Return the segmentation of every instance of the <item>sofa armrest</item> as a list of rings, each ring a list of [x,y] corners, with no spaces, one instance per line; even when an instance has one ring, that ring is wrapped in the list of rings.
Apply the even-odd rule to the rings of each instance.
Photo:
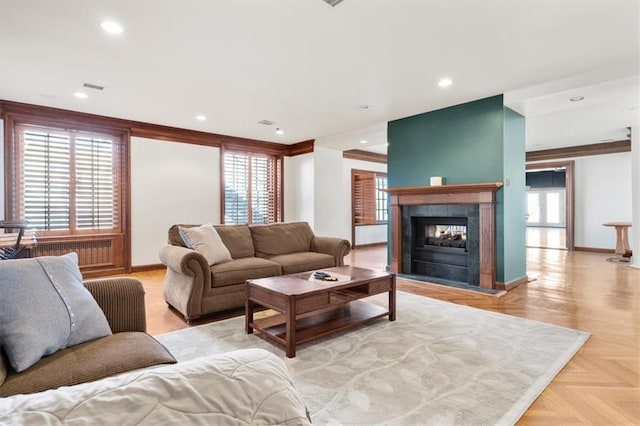
[[[159,255],[161,262],[171,270],[190,276],[195,276],[199,271],[197,270],[210,270],[207,262],[203,255],[191,249],[183,247],[171,245],[166,245],[160,250]]]
[[[324,237],[314,236],[311,242],[311,250],[316,252],[329,254],[334,257],[336,266],[341,266],[345,264],[343,258],[350,252],[351,246],[349,241],[341,238],[329,237]]]
[[[167,245],[159,251],[159,257],[162,263],[168,267],[163,285],[163,294],[166,302],[184,314],[187,320],[200,316],[202,312],[202,301],[206,289],[211,288],[211,273],[207,262],[203,255],[191,249],[171,245]]]
[[[144,298],[144,289],[141,282],[135,278],[127,277],[111,278],[91,280],[84,282],[85,286],[93,296],[104,313],[113,333],[128,331],[146,331],[145,303]]]

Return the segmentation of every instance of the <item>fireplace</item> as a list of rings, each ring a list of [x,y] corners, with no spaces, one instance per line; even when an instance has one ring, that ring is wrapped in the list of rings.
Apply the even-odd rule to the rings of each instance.
[[[495,193],[502,185],[501,181],[489,183],[395,188],[388,188],[391,211],[391,228],[390,269],[394,272],[422,276],[434,282],[449,281],[490,289],[495,287]]]
[[[454,284],[465,284],[479,287],[479,208],[477,204],[447,204],[445,205],[408,205],[402,206],[402,272],[414,275],[423,276],[428,280],[438,282],[445,280]]]
[[[440,278],[465,283],[469,283],[469,257],[467,249],[467,218],[449,217],[411,217],[411,274]]]

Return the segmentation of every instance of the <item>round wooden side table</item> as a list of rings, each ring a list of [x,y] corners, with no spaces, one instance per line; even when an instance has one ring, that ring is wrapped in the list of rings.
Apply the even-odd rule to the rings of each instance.
[[[629,255],[631,251],[628,240],[628,228],[632,226],[632,222],[609,222],[602,224],[605,226],[614,227],[616,232],[616,247],[615,251],[616,257],[607,259],[611,261],[625,262],[629,262]]]

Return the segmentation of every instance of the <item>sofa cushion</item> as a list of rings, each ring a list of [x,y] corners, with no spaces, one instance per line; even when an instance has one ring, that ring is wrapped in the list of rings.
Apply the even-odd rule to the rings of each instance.
[[[10,373],[0,388],[0,397],[21,393],[24,394],[38,392],[49,389],[87,382],[127,371],[156,365],[176,362],[167,349],[148,334],[141,332],[123,332],[61,350],[50,356],[42,358],[38,363],[21,373]]]
[[[20,372],[35,364],[42,356],[51,354],[61,349],[111,334],[111,330],[103,312],[89,291],[84,287],[78,266],[76,252],[61,256],[49,256],[27,259],[20,259],[0,262],[0,341],[10,363],[15,371]]]
[[[223,242],[229,250],[233,259],[236,259],[255,256],[255,251],[251,233],[248,225],[214,225]]]
[[[231,260],[231,255],[215,228],[210,224],[205,224],[201,226],[187,228],[179,226],[179,231],[187,247],[196,251],[204,256],[210,266],[212,265]]]
[[[250,229],[252,234],[256,256],[266,258],[270,258],[277,255],[292,253],[306,252],[310,251],[311,243],[314,236],[313,232],[307,222],[293,222],[289,223],[264,224],[250,225]]]
[[[323,253],[307,252],[280,255],[269,258],[269,260],[282,265],[283,274],[290,274],[307,271],[333,267],[336,266],[334,257]]]
[[[280,275],[282,274],[282,267],[278,264],[266,259],[252,257],[248,258],[235,259],[231,261],[212,266],[210,269],[212,274],[212,287],[221,287],[236,284],[244,283],[246,280],[266,277]]]

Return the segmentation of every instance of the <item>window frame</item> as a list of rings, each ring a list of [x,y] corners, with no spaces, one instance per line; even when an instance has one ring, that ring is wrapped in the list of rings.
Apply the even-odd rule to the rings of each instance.
[[[246,224],[261,223],[266,222],[253,222],[253,183],[252,178],[254,158],[266,158],[275,162],[275,168],[273,180],[275,185],[273,197],[273,215],[274,221],[269,223],[273,223],[282,222],[284,217],[284,203],[283,199],[284,189],[284,164],[283,155],[274,153],[269,150],[262,150],[256,149],[248,150],[233,146],[226,146],[223,144],[220,150],[220,192],[221,204],[220,223],[227,224],[232,224],[226,221],[226,217],[225,158],[226,154],[234,154],[248,157],[249,171],[247,191],[248,205],[247,220]]]
[[[380,197],[381,189],[378,185],[378,178],[387,178],[387,173],[364,170],[352,169],[352,189],[351,193],[352,215],[352,220],[353,226],[367,226],[388,224],[389,211],[388,204],[388,197]],[[359,192],[358,176],[363,181],[368,180],[372,186],[368,191],[364,190],[365,194],[363,195],[366,199],[363,202],[367,204],[363,209],[362,213],[358,211],[357,193]],[[378,220],[378,211],[386,211],[387,220]],[[385,201],[384,209],[380,204],[383,198]],[[358,216],[364,218],[362,221],[357,220]]]
[[[17,126],[23,125],[109,135],[120,138],[120,178],[118,183],[120,194],[121,227],[119,233],[109,229],[92,231],[74,234],[46,235],[42,233],[37,233],[38,247],[43,246],[77,244],[94,241],[111,241],[115,248],[114,263],[100,264],[85,267],[80,265],[84,277],[93,277],[111,274],[131,272],[131,235],[130,146],[131,130],[126,126],[121,124],[119,120],[94,115],[39,106],[0,101],[0,116],[4,121],[4,203],[6,220],[18,220],[16,206],[19,194],[16,188],[16,175],[17,169],[15,151],[19,146]]]
[[[71,129],[56,125],[44,125],[21,122],[16,122],[14,126],[14,138],[12,142],[10,162],[14,170],[9,179],[8,185],[13,193],[7,206],[8,216],[17,219],[27,219],[23,211],[22,198],[24,198],[22,181],[16,177],[23,176],[24,163],[23,158],[24,147],[23,132],[30,131],[34,132],[41,131],[48,134],[56,133],[68,137],[70,146],[69,155],[69,192],[68,196],[69,206],[69,229],[63,230],[37,230],[38,237],[68,237],[109,234],[122,234],[124,227],[124,204],[122,182],[124,174],[122,170],[124,157],[123,152],[125,150],[122,136],[111,132]],[[114,204],[114,216],[116,220],[115,226],[108,228],[78,228],[79,219],[77,189],[81,186],[79,181],[78,162],[76,157],[77,139],[88,138],[111,138],[115,146],[113,163],[116,169],[113,186],[116,193]]]

